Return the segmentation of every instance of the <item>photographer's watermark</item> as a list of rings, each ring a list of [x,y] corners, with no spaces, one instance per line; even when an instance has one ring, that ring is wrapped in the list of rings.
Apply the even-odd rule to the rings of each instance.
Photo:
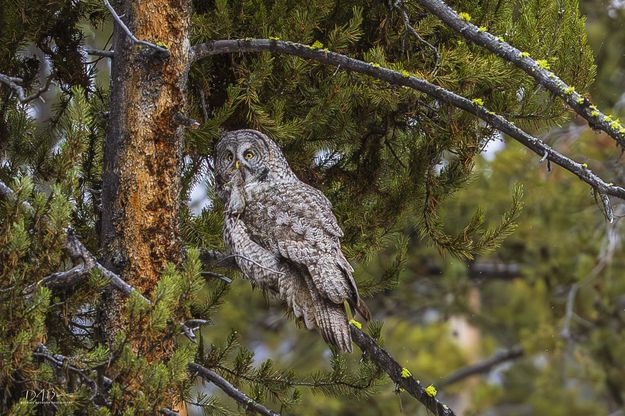
[[[23,397],[31,403],[36,404],[68,404],[73,402],[72,397],[66,393],[61,392],[61,393],[51,389],[41,389],[37,390],[26,390]]]

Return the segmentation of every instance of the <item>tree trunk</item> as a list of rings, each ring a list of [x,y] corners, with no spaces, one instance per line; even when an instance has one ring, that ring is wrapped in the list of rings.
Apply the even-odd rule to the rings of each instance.
[[[171,262],[178,264],[182,258],[178,222],[180,183],[179,174],[182,158],[183,128],[177,120],[185,111],[187,78],[190,60],[189,43],[190,5],[187,0],[160,0],[156,1],[120,0],[113,6],[136,38],[169,48],[170,56],[166,57],[149,47],[134,43],[117,24],[113,40],[114,57],[112,61],[110,110],[104,152],[101,247],[105,265],[119,274],[129,283],[149,297],[155,286],[166,263]],[[121,299],[113,293],[104,307],[103,334],[107,340],[125,325],[120,318]]]

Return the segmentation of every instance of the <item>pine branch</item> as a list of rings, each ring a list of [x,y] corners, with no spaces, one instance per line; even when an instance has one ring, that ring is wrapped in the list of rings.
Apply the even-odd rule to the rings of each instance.
[[[492,356],[478,363],[461,368],[456,371],[438,383],[441,388],[457,382],[474,375],[476,375],[488,372],[494,367],[504,362],[516,359],[522,357],[524,354],[524,350],[519,344],[506,350],[497,352]]]
[[[213,383],[225,393],[245,407],[248,411],[252,410],[259,414],[266,416],[280,416],[279,414],[267,408],[261,404],[256,402],[244,393],[239,390],[225,379],[213,371],[195,363],[189,363],[188,367],[190,372],[199,376],[204,379]]]
[[[372,360],[379,368],[388,374],[398,387],[403,389],[420,402],[430,411],[435,415],[440,416],[452,416],[456,414],[446,405],[440,402],[436,397],[436,390],[431,386],[425,388],[385,350],[378,346],[374,339],[352,324],[350,327],[352,337],[354,341],[366,355],[368,359]]]
[[[136,44],[145,46],[149,48],[158,54],[166,58],[170,56],[170,51],[166,48],[157,45],[150,42],[138,39],[130,30],[122,20],[115,10],[111,5],[108,0],[103,0],[104,5],[109,11],[113,18],[115,22],[125,33],[131,41],[133,45]]]
[[[286,41],[263,39],[239,39],[237,40],[216,40],[197,45],[192,48],[192,59],[196,61],[212,55],[248,52],[260,52],[265,51],[296,56],[321,62],[325,64],[338,66],[342,69],[361,73],[396,85],[405,86],[427,94],[440,100],[471,113],[489,124],[496,129],[510,136],[540,156],[560,166],[591,186],[605,201],[608,194],[625,200],[625,188],[608,183],[591,171],[586,164],[582,164],[575,161],[555,150],[538,138],[531,135],[519,128],[502,116],[490,111],[482,105],[448,90],[411,75],[406,72],[400,72],[381,67],[374,63],[369,63],[323,49],[316,49],[306,45]],[[608,215],[611,222],[613,217]],[[609,214],[610,210],[605,210]]]
[[[37,92],[29,96],[26,96],[26,92],[24,88],[20,84],[24,83],[21,78],[15,77],[11,77],[4,74],[0,73],[0,83],[3,83],[11,88],[16,94],[20,103],[25,104],[30,102],[38,98],[47,91],[52,83],[52,76],[48,76],[44,86],[40,88]]]
[[[579,115],[585,119],[591,127],[602,130],[615,140],[621,148],[625,148],[625,127],[600,111],[586,98],[578,93],[555,74],[522,51],[512,46],[498,37],[463,19],[442,0],[417,0],[420,4],[437,17],[446,25],[467,39],[487,49],[520,68],[555,95],[559,97]]]

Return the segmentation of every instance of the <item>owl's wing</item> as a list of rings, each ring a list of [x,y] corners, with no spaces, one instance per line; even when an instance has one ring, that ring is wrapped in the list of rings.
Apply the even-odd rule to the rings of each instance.
[[[315,311],[312,297],[305,282],[299,276],[299,272],[291,266],[284,262],[272,252],[261,246],[250,238],[246,227],[243,223],[232,216],[226,216],[224,223],[224,240],[244,276],[252,282],[253,286],[258,286],[266,294],[274,294],[286,301],[296,317],[302,319],[308,329],[314,329],[316,320]]]
[[[339,239],[343,234],[331,209],[331,204],[321,192],[301,182],[276,185],[247,202],[244,217],[252,238],[260,244],[298,266],[305,268],[310,275],[313,283],[319,294],[337,304],[341,304],[347,299],[355,308],[360,302],[352,274],[354,270],[342,254]]]

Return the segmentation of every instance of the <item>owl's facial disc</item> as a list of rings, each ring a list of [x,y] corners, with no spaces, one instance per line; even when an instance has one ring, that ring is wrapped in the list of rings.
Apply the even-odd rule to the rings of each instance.
[[[252,130],[239,130],[231,132],[225,134],[216,146],[216,165],[217,171],[223,183],[227,183],[237,175],[241,176],[245,184],[265,181],[271,175],[270,171],[272,168],[272,146],[277,147],[275,144],[259,132]]]

